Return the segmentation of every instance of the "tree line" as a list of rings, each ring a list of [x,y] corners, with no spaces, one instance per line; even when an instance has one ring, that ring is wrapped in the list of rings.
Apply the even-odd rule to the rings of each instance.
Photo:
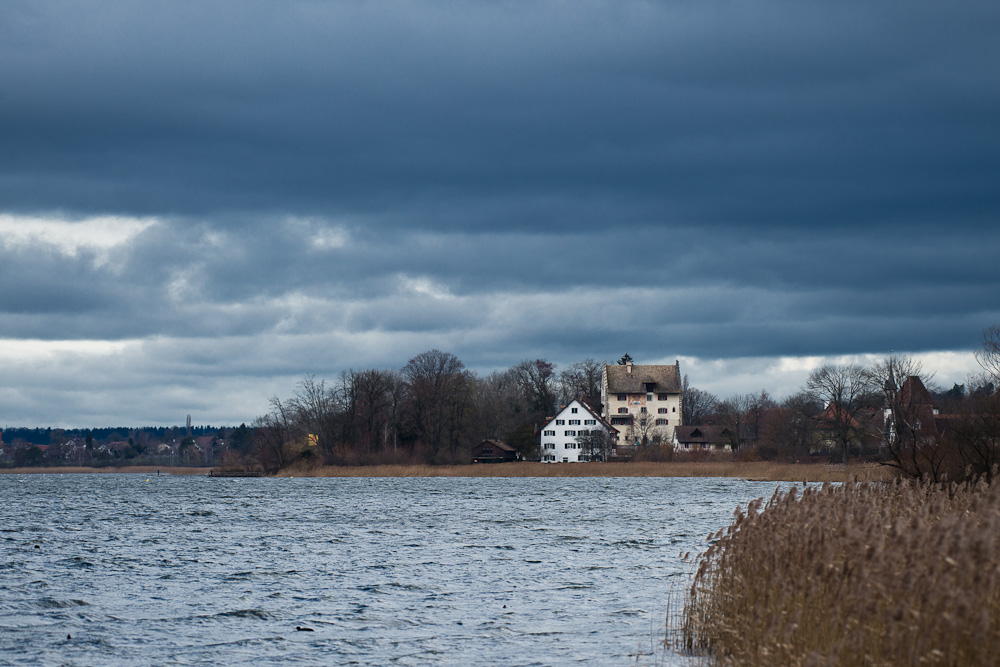
[[[508,368],[480,376],[467,368],[456,355],[433,349],[414,356],[399,370],[367,369],[342,371],[332,383],[309,374],[299,383],[290,398],[271,397],[269,411],[252,422],[256,461],[267,470],[276,470],[302,458],[333,465],[384,463],[467,463],[470,447],[485,439],[500,439],[515,447],[525,459],[537,456],[537,431],[559,406],[579,397],[598,403],[603,363],[588,358],[558,371],[555,365],[543,359],[524,360]]]
[[[724,427],[732,449],[745,458],[794,460],[817,455],[846,464],[850,457],[861,457],[890,466],[905,476],[935,481],[959,481],[983,475],[991,481],[1000,462],[1000,336],[1000,324],[984,330],[981,349],[975,355],[983,370],[947,390],[936,385],[921,363],[906,355],[893,355],[869,366],[858,364],[827,364],[812,371],[800,391],[778,403],[766,392],[733,395],[723,399],[684,384],[684,424],[716,424]]]

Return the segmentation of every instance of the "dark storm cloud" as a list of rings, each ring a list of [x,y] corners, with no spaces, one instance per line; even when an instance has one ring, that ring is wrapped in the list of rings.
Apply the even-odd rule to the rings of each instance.
[[[566,364],[587,357],[670,361],[676,356],[722,359],[972,349],[982,326],[999,320],[1000,174],[1000,6],[993,2],[661,2],[297,2],[7,0],[0,10],[0,339],[25,342],[4,360],[1,404],[43,415],[45,402],[79,406],[77,414],[105,415],[78,383],[82,376],[133,414],[143,414],[143,392],[178,414],[211,392],[224,397],[231,417],[306,371],[328,376],[351,366],[397,367],[430,346],[455,352],[473,368],[488,369],[539,356]],[[136,232],[102,244],[61,243],[52,231],[8,239],[10,225],[31,218],[84,226],[100,215],[143,218]]]
[[[677,229],[666,241],[656,229],[640,229],[623,244],[620,231],[586,233],[474,233],[405,231],[387,237],[361,227],[297,219],[249,222],[240,230],[170,220],[155,224],[129,240],[127,251],[112,251],[102,264],[86,253],[70,258],[28,247],[0,253],[6,279],[0,337],[130,339],[158,336],[197,338],[273,335],[308,336],[378,332],[426,341],[425,346],[458,340],[464,331],[488,347],[500,346],[507,355],[559,346],[569,357],[593,355],[594,344],[622,346],[648,357],[661,354],[665,344],[686,355],[723,356],[844,353],[876,349],[943,349],[973,346],[982,322],[999,315],[996,297],[1000,281],[992,267],[992,249],[1000,245],[1000,231],[968,233],[958,228],[943,242],[937,229],[873,230],[859,243],[855,232],[833,230],[820,235],[767,230],[752,235],[719,233],[707,238],[690,229]],[[486,352],[470,344],[464,353],[473,361]]]
[[[502,3],[472,6],[462,3],[142,3],[29,3],[4,11],[12,38],[3,48],[4,130],[0,193],[9,206],[206,214],[222,211],[374,212],[383,225],[473,229],[708,223],[858,224],[889,219],[937,219],[945,210],[964,217],[996,207],[998,93],[995,80],[997,10],[987,3],[889,5],[885,3],[576,3]]]

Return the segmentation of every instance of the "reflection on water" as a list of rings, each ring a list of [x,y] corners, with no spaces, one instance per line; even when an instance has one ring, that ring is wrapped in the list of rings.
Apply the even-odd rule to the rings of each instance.
[[[625,665],[637,651],[650,651],[661,638],[668,590],[692,568],[678,554],[704,551],[706,534],[728,524],[736,505],[772,492],[776,484],[732,480],[621,478],[480,478],[278,479],[124,475],[0,475],[3,520],[0,530],[0,664],[126,665],[361,664]]]

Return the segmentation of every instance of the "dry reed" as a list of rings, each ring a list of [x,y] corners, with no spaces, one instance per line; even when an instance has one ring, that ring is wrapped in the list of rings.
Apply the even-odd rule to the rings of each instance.
[[[732,525],[709,538],[715,541],[702,557],[677,636],[681,649],[706,654],[713,664],[762,665],[1000,665],[1000,485],[972,484],[948,487],[898,482],[890,484],[849,484],[776,493],[761,510],[762,500],[754,501],[744,513],[738,510]]]

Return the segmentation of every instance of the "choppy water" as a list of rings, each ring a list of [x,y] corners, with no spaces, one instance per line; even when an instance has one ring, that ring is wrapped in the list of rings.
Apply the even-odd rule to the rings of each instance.
[[[716,479],[572,478],[252,479],[111,475],[0,475],[0,665],[88,665],[394,665],[628,665],[662,639],[667,593],[691,570],[678,553],[703,551],[707,534],[728,524],[736,505],[772,492],[776,484]]]

